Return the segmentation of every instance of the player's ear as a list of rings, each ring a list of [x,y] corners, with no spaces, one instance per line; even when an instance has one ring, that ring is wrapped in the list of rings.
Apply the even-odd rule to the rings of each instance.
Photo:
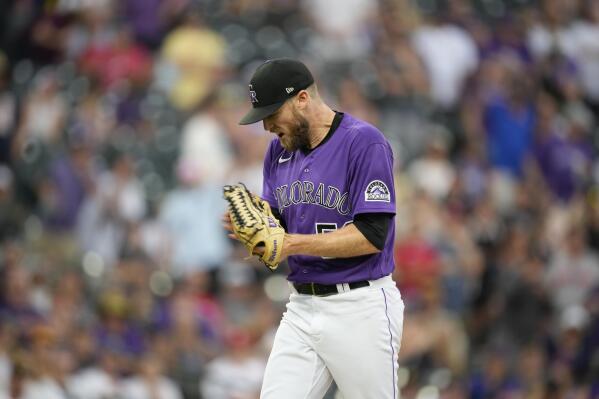
[[[295,101],[297,108],[302,110],[305,109],[310,99],[310,95],[308,91],[306,90],[301,90],[295,97]]]

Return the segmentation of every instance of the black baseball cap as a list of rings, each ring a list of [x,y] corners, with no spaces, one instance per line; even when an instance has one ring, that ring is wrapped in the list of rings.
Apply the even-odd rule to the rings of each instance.
[[[251,79],[249,87],[250,100],[252,104],[252,109],[240,120],[239,125],[245,125],[255,123],[271,115],[279,109],[287,99],[291,98],[301,90],[305,89],[314,83],[313,76],[305,65],[301,62],[296,60],[284,58],[268,60],[258,67]]]

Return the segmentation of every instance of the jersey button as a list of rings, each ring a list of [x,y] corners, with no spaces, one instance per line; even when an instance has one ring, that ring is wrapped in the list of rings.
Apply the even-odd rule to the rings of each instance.
[[[309,273],[308,272],[308,270],[306,269],[302,269],[302,273],[305,274]]]
[[[306,173],[308,173],[310,170],[307,168],[305,168],[304,171]]]

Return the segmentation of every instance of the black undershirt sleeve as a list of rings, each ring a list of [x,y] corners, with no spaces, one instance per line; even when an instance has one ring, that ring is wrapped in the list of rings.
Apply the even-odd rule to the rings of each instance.
[[[392,215],[388,213],[366,213],[362,214],[357,214],[354,218],[354,224],[358,230],[362,233],[369,242],[379,250],[383,250],[387,236]],[[278,219],[285,230],[287,230],[287,227],[278,210],[279,209],[271,208],[273,215]]]
[[[364,213],[355,215],[354,220],[354,224],[357,228],[373,246],[380,250],[384,248],[385,243],[389,229],[389,225],[393,215],[389,213]]]

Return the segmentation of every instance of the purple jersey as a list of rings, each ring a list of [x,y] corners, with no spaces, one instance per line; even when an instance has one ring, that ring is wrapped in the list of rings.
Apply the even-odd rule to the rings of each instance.
[[[298,150],[291,153],[285,150],[276,138],[271,142],[265,158],[264,171],[263,198],[274,208],[278,209],[290,234],[310,234],[331,232],[353,222],[354,215],[364,213],[386,213],[395,214],[395,197],[392,167],[393,159],[391,147],[381,132],[375,127],[344,113],[340,124],[327,140],[308,153]],[[293,282],[331,284],[377,279],[391,273],[394,269],[393,252],[395,225],[393,216],[391,221],[384,248],[380,253],[349,258],[328,258],[300,255],[289,256],[288,261],[291,271],[288,279]]]

